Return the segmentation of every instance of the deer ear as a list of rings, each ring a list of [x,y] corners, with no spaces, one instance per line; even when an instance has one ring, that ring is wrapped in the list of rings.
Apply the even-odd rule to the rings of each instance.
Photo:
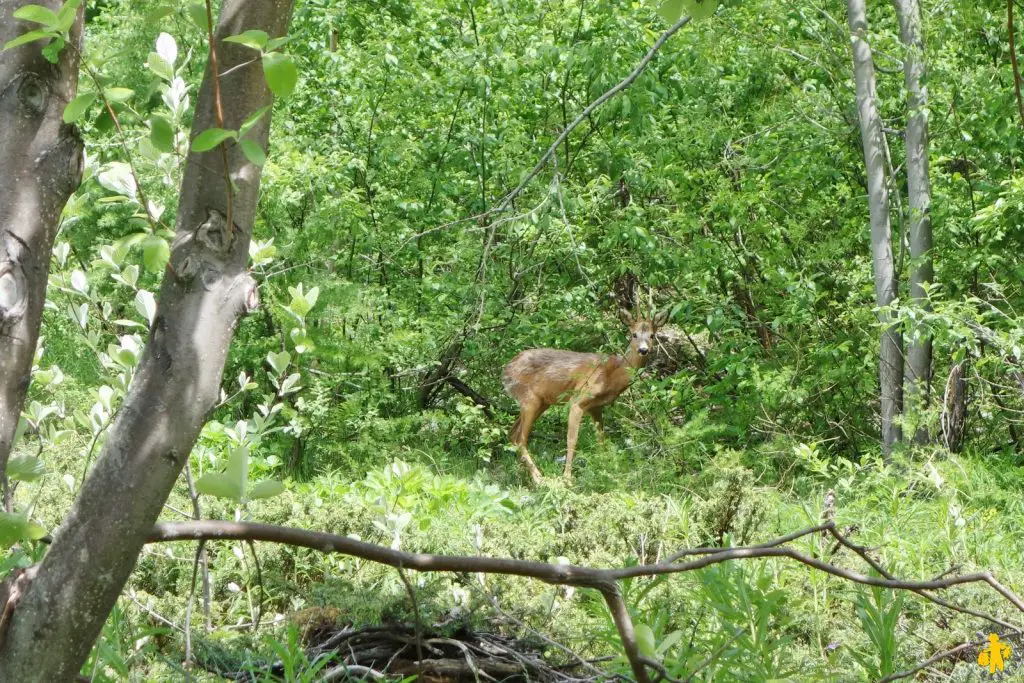
[[[666,308],[656,314],[652,322],[655,327],[659,328],[663,326],[667,320],[669,316],[670,309]]]
[[[632,325],[634,321],[631,312],[624,308],[619,308],[618,312],[620,320],[628,327]]]

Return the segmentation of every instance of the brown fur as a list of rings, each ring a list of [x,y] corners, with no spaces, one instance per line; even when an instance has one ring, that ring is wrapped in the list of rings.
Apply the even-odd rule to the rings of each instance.
[[[520,352],[503,369],[503,387],[520,404],[520,414],[509,433],[510,440],[519,448],[520,457],[535,482],[540,482],[541,475],[528,452],[528,440],[534,421],[552,405],[571,401],[565,475],[570,478],[579,425],[584,412],[595,420],[599,434],[603,440],[602,408],[615,401],[630,384],[632,370],[643,366],[658,326],[663,322],[661,318],[634,320],[626,313],[624,319],[631,332],[631,344],[626,354],[612,356],[547,348],[531,349]]]

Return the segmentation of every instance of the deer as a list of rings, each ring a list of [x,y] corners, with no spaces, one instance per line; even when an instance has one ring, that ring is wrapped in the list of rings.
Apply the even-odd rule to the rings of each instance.
[[[636,318],[628,310],[621,308],[618,315],[631,334],[628,350],[624,354],[611,355],[544,348],[527,349],[516,355],[504,368],[503,385],[506,392],[519,403],[520,413],[508,435],[535,485],[540,484],[543,476],[528,452],[528,442],[535,420],[553,405],[570,402],[565,468],[563,476],[568,483],[572,478],[572,467],[581,421],[585,413],[594,419],[599,441],[604,442],[603,409],[615,401],[629,386],[633,372],[645,366],[656,332],[665,322],[668,311]]]

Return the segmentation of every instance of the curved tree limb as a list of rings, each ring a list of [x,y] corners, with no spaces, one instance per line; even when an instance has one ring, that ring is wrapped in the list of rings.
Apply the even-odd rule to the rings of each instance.
[[[868,556],[864,549],[851,542],[836,530],[832,522],[795,532],[759,545],[731,548],[699,548],[681,551],[661,563],[619,568],[597,568],[573,565],[560,565],[517,559],[425,554],[397,550],[330,533],[256,523],[204,520],[200,521],[156,524],[147,539],[149,543],[195,540],[260,540],[308,548],[326,553],[336,552],[398,568],[426,572],[474,572],[531,577],[551,584],[589,587],[600,591],[607,602],[635,676],[640,683],[648,683],[647,664],[639,652],[628,611],[616,584],[621,579],[668,574],[683,573],[728,561],[773,557],[784,557],[839,578],[861,584],[910,591],[943,606],[969,613],[974,613],[937,599],[924,591],[939,590],[970,583],[986,583],[1023,614],[1024,602],[987,571],[939,577],[929,580],[908,580],[896,578]],[[823,531],[829,533],[873,567],[882,577],[864,575],[820,560],[783,545],[798,538]],[[696,554],[704,556],[687,562],[677,562],[679,558]],[[1001,621],[1017,632],[1022,628]]]

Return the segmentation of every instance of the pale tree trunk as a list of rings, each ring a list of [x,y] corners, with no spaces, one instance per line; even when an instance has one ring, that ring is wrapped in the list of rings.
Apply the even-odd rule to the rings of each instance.
[[[864,0],[848,0],[848,19],[851,36],[858,115],[864,154],[868,192],[876,305],[880,307],[888,306],[896,297],[897,290],[892,249],[888,191],[885,176],[885,152],[881,119],[878,111],[874,69],[871,50],[866,38],[867,24]],[[881,433],[883,452],[888,458],[894,445],[903,439],[899,422],[902,406],[903,362],[902,337],[890,314],[883,312],[881,316],[882,329],[879,370],[881,409]]]
[[[0,681],[66,681],[77,675],[136,562],[139,553],[191,451],[200,430],[219,397],[220,383],[229,344],[238,318],[256,305],[256,288],[246,269],[261,169],[248,162],[236,146],[226,154],[235,188],[230,208],[220,149],[189,155],[183,181],[170,267],[165,275],[150,338],[127,395],[98,460],[41,564],[27,571],[12,587],[20,597],[6,606],[12,614],[0,647]],[[292,0],[224,0],[216,32],[220,72],[234,69],[220,84],[225,128],[236,130],[250,114],[273,101],[253,50],[221,39],[254,28],[278,37],[286,32]],[[193,131],[198,132],[216,126],[214,87],[209,65],[198,99]],[[266,147],[269,131],[269,116],[265,116],[246,137]],[[233,228],[224,218],[231,213]]]
[[[930,200],[928,122],[929,114],[921,12],[918,0],[893,0],[900,26],[900,38],[905,48],[904,63],[905,86],[907,93],[906,159],[910,215],[909,220],[910,292],[912,303],[925,310],[930,310],[924,287],[933,281],[932,232],[930,209]],[[929,407],[932,379],[932,339],[925,334],[914,338],[908,345],[905,373],[906,409],[919,413]],[[915,442],[926,443],[928,438],[927,428],[919,427],[915,435]]]
[[[65,105],[76,95],[83,14],[81,8],[70,33],[70,46],[61,51],[57,64],[50,64],[40,52],[45,43],[38,41],[0,52],[0,473],[4,472],[29,383],[45,297],[52,247],[62,211],[71,193],[78,187],[82,172],[82,144],[74,127],[63,123],[62,116]],[[0,0],[0,45],[32,29],[36,25],[14,19],[12,15],[26,0]],[[56,12],[62,4],[55,0],[31,0]]]

